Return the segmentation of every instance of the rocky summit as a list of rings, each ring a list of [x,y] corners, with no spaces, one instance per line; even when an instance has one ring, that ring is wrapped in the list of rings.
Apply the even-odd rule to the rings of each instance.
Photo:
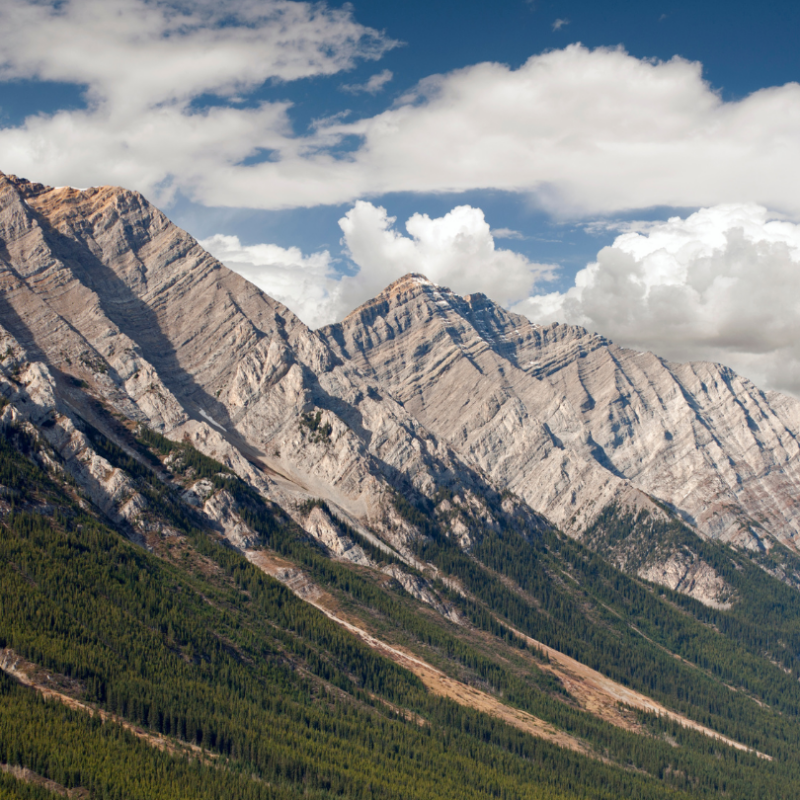
[[[800,528],[800,506],[794,500],[800,487],[800,403],[776,392],[765,392],[718,363],[673,364],[651,353],[624,349],[582,328],[555,323],[544,326],[507,312],[481,293],[464,297],[410,274],[321,334],[337,355],[389,390],[420,422],[451,445],[464,460],[515,492],[573,536],[580,536],[609,502],[647,506],[653,501],[664,503],[702,535],[750,549],[769,548],[777,541],[794,548]]]
[[[468,498],[497,490],[482,473],[464,463],[447,443],[435,436],[384,389],[338,357],[319,334],[310,330],[289,310],[219,263],[137,193],[111,188],[91,190],[52,189],[4,176],[0,185],[0,229],[3,290],[1,316],[7,361],[13,370],[23,355],[37,376],[8,392],[22,391],[36,418],[50,417],[47,436],[71,464],[83,451],[75,413],[102,427],[91,400],[97,397],[117,414],[180,441],[184,439],[230,467],[268,497],[290,504],[298,498],[323,497],[344,513],[402,546],[406,532],[386,499],[392,492],[409,487],[432,498],[440,487],[456,486]],[[107,504],[102,483],[88,478],[86,486],[100,504]],[[77,476],[86,470],[75,464]]]
[[[242,797],[279,787],[288,798],[301,788],[361,797],[572,797],[611,783],[625,796],[762,796],[773,784],[789,797],[797,786],[800,644],[796,618],[800,610],[800,402],[759,388],[718,363],[679,364],[624,348],[579,327],[531,322],[478,294],[461,297],[417,274],[406,275],[337,324],[312,331],[285,307],[215,260],[138,193],[117,188],[51,188],[0,173],[0,539],[4,552],[0,676],[62,702],[75,713],[133,733],[125,754],[104,759],[196,759],[204,781],[185,775],[181,796],[206,796],[230,765]],[[40,775],[46,752],[4,736],[0,723],[0,776],[61,793],[87,789],[92,796],[165,796],[164,788],[121,787],[104,767]],[[475,751],[483,778],[465,795],[470,779],[443,783],[423,740],[433,729]],[[538,794],[519,787],[546,786],[550,756],[529,748],[530,737],[570,756],[564,774],[593,776],[588,784],[557,781]],[[375,723],[394,743],[395,772],[379,775],[369,768]],[[273,744],[264,753],[237,720],[252,718],[298,745]],[[336,754],[344,737],[355,744],[352,774]],[[311,717],[301,697],[324,698],[322,717]],[[332,737],[314,751],[303,724]],[[419,761],[425,791],[407,789]],[[221,718],[213,716],[206,692],[216,692]],[[294,710],[275,712],[276,696]],[[343,734],[347,713],[359,722]],[[65,590],[76,604],[63,611]]]

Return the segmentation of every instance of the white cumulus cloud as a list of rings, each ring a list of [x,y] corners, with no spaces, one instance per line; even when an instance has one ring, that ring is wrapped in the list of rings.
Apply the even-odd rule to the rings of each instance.
[[[693,207],[743,201],[756,202],[800,217],[800,196],[793,188],[800,179],[800,84],[762,89],[738,101],[725,101],[703,78],[701,64],[676,57],[664,62],[633,57],[621,49],[594,49],[572,45],[534,56],[516,70],[499,63],[483,63],[426,79],[392,108],[376,116],[352,122],[335,121],[317,131],[316,138],[303,153],[252,167],[236,191],[247,185],[258,198],[258,187],[271,186],[263,205],[281,201],[285,206],[349,201],[361,196],[400,191],[439,192],[498,189],[522,193],[549,212],[569,216],[601,214],[654,206]],[[338,158],[326,148],[345,136],[360,136],[361,147]],[[233,192],[223,202],[234,204]]]
[[[261,150],[297,152],[287,114],[290,102],[261,103],[254,108],[237,107],[243,96],[269,80],[278,83],[341,72],[354,66],[358,59],[376,59],[397,43],[354,20],[350,5],[335,10],[322,4],[281,0],[190,0],[65,0],[51,3],[34,0],[5,0],[0,6],[0,80],[29,79],[85,85],[87,109],[34,115],[18,126],[0,129],[1,169],[54,184],[86,185],[118,182],[164,200],[175,188],[196,196],[201,187],[226,178],[218,170],[243,171],[237,164]],[[223,103],[202,112],[192,106],[197,97],[216,95]]]
[[[749,203],[705,208],[685,218],[676,217],[657,223],[649,223],[643,231],[627,231],[598,253],[597,260],[578,273],[573,287],[565,292],[534,296],[516,305],[514,309],[539,322],[555,320],[579,324],[608,336],[617,343],[650,350],[673,360],[715,360],[730,366],[760,385],[800,395],[800,225],[772,217],[764,207]]]
[[[393,281],[410,272],[421,272],[436,283],[446,285],[462,294],[481,291],[504,304],[529,295],[536,283],[550,278],[553,266],[532,262],[516,252],[497,248],[482,210],[460,205],[439,219],[416,213],[406,223],[407,237],[395,228],[396,218],[390,217],[385,209],[360,200],[339,222],[346,251],[356,268],[353,275],[338,274],[328,251],[306,256],[297,248],[286,249],[270,244],[244,246],[237,237],[217,234],[199,243],[230,268],[237,271],[271,296],[283,302],[312,328],[339,320],[360,304],[376,295]]]
[[[277,208],[349,202],[363,196],[402,191],[433,192],[501,189],[525,194],[536,204],[557,215],[586,216],[654,206],[695,207],[748,200],[800,217],[800,197],[793,187],[800,179],[800,84],[765,88],[737,101],[724,101],[702,77],[702,65],[676,57],[666,62],[635,58],[621,49],[592,49],[572,45],[534,56],[518,69],[487,62],[426,79],[386,112],[350,123],[334,116],[307,136],[294,137],[285,129],[270,161],[242,167],[229,153],[230,144],[224,142],[214,172],[185,169],[176,172],[196,200],[221,205]],[[342,154],[335,149],[345,137],[356,137],[362,143]]]
[[[361,268],[357,277],[343,280],[358,285],[359,302],[372,296],[398,277],[410,272],[422,273],[435,283],[445,285],[462,294],[479,291],[489,294],[497,302],[504,304],[528,295],[537,281],[548,279],[552,273],[552,266],[532,262],[521,254],[495,247],[494,238],[482,210],[465,205],[454,208],[443,217],[432,219],[426,214],[415,214],[407,220],[405,227],[409,236],[405,236],[394,227],[397,218],[388,216],[386,209],[360,200],[339,222],[350,257]]]
[[[240,274],[263,291],[295,312],[310,327],[315,328],[332,321],[331,316],[336,299],[332,294],[339,283],[330,254],[327,250],[305,256],[298,247],[285,248],[272,244],[243,245],[237,236],[217,234],[198,242],[201,246],[232,270]]]

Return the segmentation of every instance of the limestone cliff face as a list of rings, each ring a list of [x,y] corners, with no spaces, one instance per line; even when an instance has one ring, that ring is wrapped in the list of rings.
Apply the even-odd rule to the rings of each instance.
[[[720,364],[671,364],[650,353],[627,350],[581,328],[556,324],[542,326],[507,312],[480,294],[462,298],[413,274],[400,280],[338,324],[320,332],[335,351],[385,387],[433,433],[446,440],[468,463],[475,464],[561,526],[577,536],[608,503],[648,508],[651,496],[673,508],[702,534],[749,548],[770,548],[773,539],[794,547],[800,527],[800,505],[796,501],[800,487],[800,403],[778,394],[764,392]]]
[[[478,495],[493,490],[476,468],[465,465],[448,445],[430,434],[410,412],[336,355],[290,311],[217,261],[136,192],[110,187],[85,190],[54,189],[0,174],[0,323],[31,360],[49,370],[54,412],[71,421],[75,415],[103,427],[92,410],[95,397],[125,418],[144,423],[176,440],[188,438],[198,449],[222,461],[288,510],[307,497],[324,497],[401,549],[414,534],[393,510],[392,495],[411,489],[431,497],[442,484],[473,487]],[[222,527],[233,531],[223,499],[216,499],[207,510]],[[249,533],[238,530],[233,537],[247,542]]]
[[[675,512],[704,536],[760,551],[778,541],[794,547],[800,524],[800,504],[794,502],[800,482],[800,403],[759,389],[718,364],[669,364],[653,355],[626,350],[582,329],[563,325],[539,326],[500,308],[481,294],[462,298],[416,275],[406,276],[337,325],[311,332],[292,312],[223,266],[137,193],[109,186],[84,191],[50,188],[0,174],[0,392],[10,402],[2,417],[42,426],[55,454],[108,517],[147,535],[147,504],[125,474],[113,469],[84,434],[84,422],[113,438],[98,407],[122,420],[146,425],[175,440],[185,439],[230,468],[292,516],[332,557],[374,566],[366,552],[320,512],[302,512],[308,499],[323,498],[337,518],[364,539],[418,568],[411,544],[422,533],[395,507],[398,493],[425,497],[440,525],[466,550],[482,530],[499,529],[512,518],[531,531],[550,522],[579,537],[611,506],[665,520]],[[715,605],[730,602],[723,580],[691,553],[664,550],[633,571]],[[183,497],[240,548],[250,548],[256,535],[238,518],[232,498],[197,483]],[[435,607],[438,600],[398,572],[393,578]],[[608,554],[624,566],[624,552]]]

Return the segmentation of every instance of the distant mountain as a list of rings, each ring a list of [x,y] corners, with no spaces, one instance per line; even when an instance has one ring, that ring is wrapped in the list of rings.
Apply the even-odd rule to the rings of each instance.
[[[401,279],[339,323],[320,332],[339,358],[353,364],[404,404],[405,408],[470,464],[514,492],[572,536],[582,537],[609,506],[660,512],[659,505],[689,524],[701,537],[724,541],[753,552],[768,551],[778,542],[796,553],[800,520],[800,445],[800,402],[775,392],[764,392],[726,367],[711,363],[674,364],[655,355],[622,348],[579,327],[555,324],[542,326],[502,309],[482,294],[461,297],[415,274]],[[624,549],[615,555],[622,566],[627,560]],[[652,563],[648,577],[658,578]]]
[[[620,348],[577,327],[532,324],[478,295],[462,298],[418,275],[406,276],[337,325],[312,332],[289,310],[219,263],[140,195],[120,188],[53,189],[0,173],[0,778],[0,796],[275,797],[791,797],[800,786],[800,559],[796,554],[799,405],[713,364],[678,365]]]

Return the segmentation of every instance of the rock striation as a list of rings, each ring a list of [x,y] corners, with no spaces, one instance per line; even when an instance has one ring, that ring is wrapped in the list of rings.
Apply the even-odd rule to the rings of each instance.
[[[387,390],[428,429],[446,441],[468,463],[478,467],[570,533],[579,536],[608,503],[653,510],[655,499],[674,511],[702,535],[754,550],[769,549],[776,541],[796,549],[800,527],[800,447],[800,402],[776,393],[762,391],[726,367],[711,363],[674,364],[655,355],[622,348],[581,328],[556,323],[543,326],[506,311],[480,293],[463,298],[416,275],[408,275],[320,335],[333,350]]]
[[[55,189],[0,174],[0,323],[9,342],[0,388],[6,398],[25,402],[28,395],[37,395],[27,408],[52,420],[53,446],[108,518],[134,523],[144,512],[143,499],[136,497],[135,486],[94,451],[83,431],[85,423],[114,438],[99,406],[124,420],[145,425],[176,441],[185,440],[230,468],[265,496],[285,509],[336,557],[363,563],[367,556],[316,514],[307,519],[298,509],[308,500],[320,498],[408,563],[414,563],[408,544],[421,534],[394,509],[393,498],[400,494],[431,498],[450,486],[473,500],[462,509],[466,519],[484,517],[488,498],[500,498],[497,487],[372,381],[340,358],[289,310],[222,265],[136,192],[110,187],[85,190]],[[184,501],[198,509],[239,548],[246,549],[256,536],[237,518],[231,498],[220,492],[209,497],[202,481],[185,492]]]
[[[611,508],[666,520],[677,516],[701,535],[761,554],[779,544],[796,550],[800,528],[800,403],[779,394],[764,392],[720,364],[671,364],[653,354],[627,350],[581,328],[557,324],[542,326],[506,311],[481,294],[460,297],[418,275],[405,276],[336,325],[312,332],[291,311],[218,262],[137,193],[109,186],[85,190],[50,188],[0,173],[0,391],[8,404],[2,419],[29,421],[44,431],[53,453],[107,517],[147,537],[147,504],[127,475],[111,466],[86,435],[90,426],[113,438],[106,411],[127,424],[141,424],[214,457],[289,514],[331,557],[374,568],[376,563],[336,520],[414,569],[420,567],[410,545],[425,533],[397,510],[397,496],[417,497],[461,548],[470,550],[483,530],[500,530],[513,519],[532,532],[551,523],[580,538]],[[663,549],[629,568],[646,578],[720,606],[730,601],[723,579],[691,552]],[[258,536],[239,518],[233,497],[201,480],[184,490],[183,500],[243,551],[253,546]],[[395,565],[385,574],[433,607],[445,608],[426,582]],[[607,555],[624,568],[630,560],[618,547]],[[324,500],[333,517],[318,506],[308,513],[308,502]],[[588,543],[604,548],[602,535]]]

